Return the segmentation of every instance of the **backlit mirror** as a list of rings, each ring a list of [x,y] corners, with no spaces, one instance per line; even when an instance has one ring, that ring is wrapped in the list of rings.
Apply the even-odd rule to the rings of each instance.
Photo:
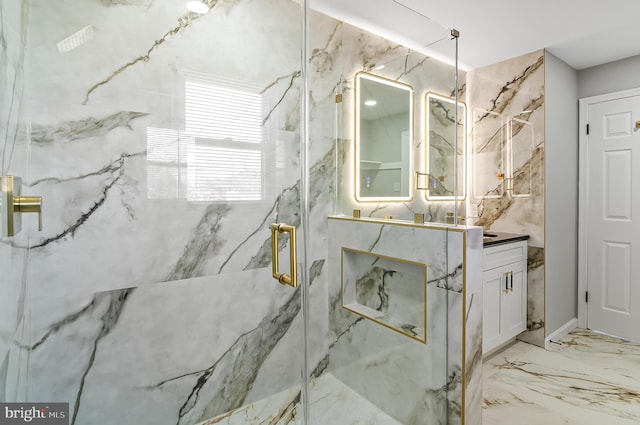
[[[427,178],[426,196],[428,200],[454,200],[454,193],[459,200],[465,197],[466,168],[465,164],[466,140],[466,105],[458,101],[456,117],[456,101],[452,98],[433,93],[427,93],[425,99],[426,128],[427,134],[426,166]],[[457,128],[458,134],[457,148],[455,137]]]
[[[360,71],[355,78],[355,196],[357,201],[407,201],[412,199],[412,186],[413,90],[411,86]]]

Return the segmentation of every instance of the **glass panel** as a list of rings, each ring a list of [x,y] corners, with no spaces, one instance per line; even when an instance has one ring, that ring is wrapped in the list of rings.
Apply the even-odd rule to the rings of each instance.
[[[357,196],[358,181],[357,162],[356,74],[365,72],[411,86],[419,100],[413,107],[414,116],[424,117],[423,100],[426,92],[432,91],[456,98],[456,45],[448,30],[390,0],[376,3],[375,14],[359,9],[359,23],[342,22],[346,15],[331,17],[312,10],[310,16],[311,88],[312,98],[310,129],[311,147],[334,140],[336,171],[336,209],[328,227],[328,242],[328,279],[325,287],[311,287],[308,361],[309,379],[309,423],[345,425],[358,422],[379,424],[462,423],[464,358],[462,350],[463,320],[463,228],[454,226],[458,215],[462,215],[459,199],[432,201],[415,189],[417,181],[414,173],[412,198],[403,202],[382,199],[372,202]],[[391,28],[385,17],[404,10],[406,14],[403,24],[421,33],[424,43],[420,49],[410,48],[375,34],[376,28]],[[424,119],[414,120],[411,144],[414,171],[426,173]],[[422,214],[428,223],[414,225],[414,214]],[[460,180],[454,159],[454,180]],[[363,25],[368,19],[371,24],[369,31]],[[459,194],[455,183],[452,187],[454,195]]]
[[[25,2],[13,1],[8,2],[2,1],[0,5],[0,30],[3,41],[0,45],[0,122],[0,175],[11,175],[27,177],[29,173],[27,133],[28,123],[28,113],[26,97],[26,52],[25,48],[29,8]],[[16,402],[25,400],[30,387],[28,379],[30,351],[19,342],[28,338],[30,332],[29,317],[29,295],[25,272],[28,262],[28,232],[24,231],[12,238],[0,237],[0,401]],[[22,221],[22,229],[37,225],[32,217],[25,217]],[[29,189],[24,183],[20,189],[23,195],[29,194]],[[5,217],[0,212],[0,218]]]
[[[2,300],[12,305],[10,311],[1,306],[0,396],[5,400],[70,403],[70,424],[194,424],[214,418],[243,423],[247,416],[266,423],[277,417],[301,417],[302,317],[301,290],[281,285],[271,277],[271,222],[284,222],[304,232],[301,198],[307,189],[301,184],[302,6],[291,0],[204,2],[212,8],[202,15],[186,10],[186,1],[156,0],[47,1],[32,0],[22,28],[19,1],[2,2],[3,33],[8,33],[9,57],[25,61],[3,64],[2,87],[13,87],[23,63],[28,80],[20,76],[14,98],[23,101],[22,109],[5,110],[4,97],[1,121],[22,111],[11,131],[18,136],[3,146],[3,171],[23,175],[25,191],[44,197],[43,232],[36,232],[34,218],[26,218],[19,238],[1,242]],[[289,273],[289,238],[280,237],[280,270]],[[21,355],[30,356],[28,382],[21,363]],[[312,177],[324,181],[324,167]],[[9,269],[10,289],[3,286]],[[302,266],[299,279],[306,283]]]

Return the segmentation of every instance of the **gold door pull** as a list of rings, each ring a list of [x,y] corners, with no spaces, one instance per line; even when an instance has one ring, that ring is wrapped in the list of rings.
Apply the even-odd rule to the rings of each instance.
[[[272,255],[272,275],[280,283],[284,285],[288,285],[294,288],[298,287],[297,274],[297,248],[296,227],[281,223],[274,223],[270,225],[271,229]],[[279,261],[278,252],[279,248],[278,237],[279,233],[285,233],[283,232],[289,233],[290,263],[290,274],[280,273],[279,270]]]

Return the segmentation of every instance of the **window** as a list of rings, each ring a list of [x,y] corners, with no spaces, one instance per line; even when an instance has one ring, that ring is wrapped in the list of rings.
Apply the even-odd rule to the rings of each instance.
[[[240,81],[189,73],[185,82],[184,111],[185,131],[147,127],[148,198],[184,198],[196,202],[259,201],[264,199],[264,165],[265,149],[263,123],[263,97],[257,85]]]
[[[194,139],[188,146],[188,185],[187,198],[191,201],[255,201],[263,199],[263,165],[264,157],[262,121],[263,113],[263,103],[259,88],[245,83],[230,80],[195,78],[191,74],[185,84],[185,132]]]

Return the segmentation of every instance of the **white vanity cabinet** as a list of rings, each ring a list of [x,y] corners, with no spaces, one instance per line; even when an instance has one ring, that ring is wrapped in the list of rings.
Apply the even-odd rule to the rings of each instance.
[[[485,247],[483,255],[483,354],[488,352],[510,340],[526,329],[527,323],[527,241],[518,241]]]

